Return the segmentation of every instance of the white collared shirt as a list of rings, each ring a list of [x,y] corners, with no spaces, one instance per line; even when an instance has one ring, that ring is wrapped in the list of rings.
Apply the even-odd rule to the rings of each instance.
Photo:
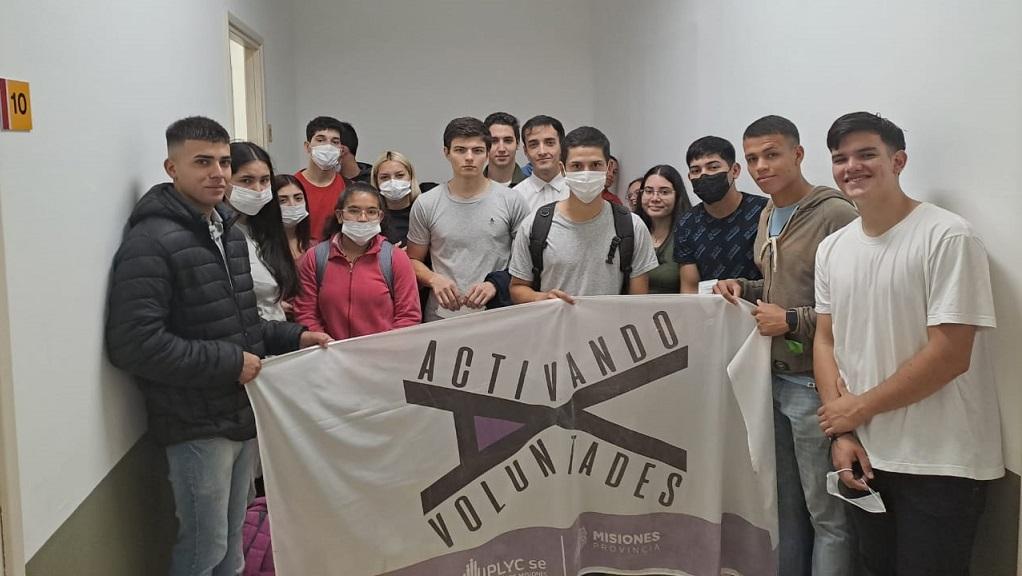
[[[568,198],[570,191],[562,174],[558,174],[548,183],[534,173],[513,188],[525,199],[530,214],[535,212],[539,208],[552,202],[564,200]]]

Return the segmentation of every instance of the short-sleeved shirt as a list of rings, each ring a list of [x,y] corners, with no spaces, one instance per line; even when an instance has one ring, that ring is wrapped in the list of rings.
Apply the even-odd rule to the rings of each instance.
[[[527,213],[527,208],[519,193],[489,180],[489,187],[481,194],[469,199],[462,198],[451,193],[445,183],[418,198],[412,207],[407,238],[410,243],[428,246],[434,272],[453,280],[463,294],[473,284],[483,281],[488,273],[507,268],[515,232]],[[439,319],[436,313],[438,305],[435,295],[430,293],[423,316],[428,321]]]
[[[572,222],[555,209],[543,256],[544,262],[539,290],[546,291],[556,288],[575,296],[609,295],[620,294],[624,281],[620,265],[620,251],[616,251],[612,264],[606,262],[612,239],[616,236],[611,203],[605,202],[601,211],[595,218],[582,222]],[[648,273],[658,265],[650,234],[644,223],[634,214],[630,214],[633,226],[634,242],[631,278]],[[531,282],[533,278],[529,241],[535,213],[531,213],[522,223],[515,241],[510,267],[511,276]]]
[[[759,279],[763,276],[754,261],[753,248],[757,232],[760,213],[767,204],[767,198],[741,192],[742,199],[736,210],[726,217],[718,219],[709,214],[703,204],[697,205],[683,215],[677,225],[675,232],[674,261],[681,265],[696,264],[701,280],[736,278]]]
[[[312,184],[307,178],[303,169],[295,173],[295,177],[301,182],[304,189],[312,242],[315,243],[321,239],[324,226],[329,219],[333,218],[337,202],[346,187],[346,182],[340,174],[336,174],[331,183],[323,187]]]
[[[957,215],[925,202],[884,234],[874,237],[865,235],[859,218],[820,242],[816,259],[816,312],[831,315],[836,362],[849,391],[859,395],[881,384],[928,343],[927,327],[950,323],[992,328],[996,325],[986,250],[967,222]],[[878,414],[855,430],[875,469],[908,474],[957,476],[987,481],[1003,475],[1000,419],[993,371],[985,345],[987,330],[978,330],[969,369],[931,395],[905,407]]]

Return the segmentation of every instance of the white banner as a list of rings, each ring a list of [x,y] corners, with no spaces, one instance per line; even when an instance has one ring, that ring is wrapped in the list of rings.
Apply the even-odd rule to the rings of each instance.
[[[249,391],[256,414],[277,573],[282,576],[342,575],[563,576],[597,572],[630,574],[771,575],[775,572],[776,519],[769,339],[758,334],[748,307],[731,306],[718,296],[616,296],[579,299],[575,306],[554,300],[470,315],[308,350],[268,361]]]

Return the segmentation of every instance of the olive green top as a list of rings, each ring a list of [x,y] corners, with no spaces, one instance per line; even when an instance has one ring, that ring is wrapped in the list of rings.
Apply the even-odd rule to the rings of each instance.
[[[679,266],[673,259],[674,231],[672,231],[660,246],[655,251],[659,266],[649,272],[649,293],[654,294],[680,294],[680,287]]]

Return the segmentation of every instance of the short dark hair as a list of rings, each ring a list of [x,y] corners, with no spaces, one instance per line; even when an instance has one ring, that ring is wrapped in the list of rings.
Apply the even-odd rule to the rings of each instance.
[[[387,219],[386,205],[384,199],[378,189],[367,183],[358,181],[354,181],[347,184],[344,190],[338,198],[334,210],[342,210],[352,196],[356,194],[369,194],[375,197],[381,212],[381,228],[385,230],[385,223]],[[323,241],[329,241],[336,234],[341,231],[342,226],[332,213],[326,220],[322,234]]]
[[[506,112],[494,112],[487,116],[483,122],[488,130],[493,125],[505,125],[511,127],[517,141],[521,142],[519,122],[516,117]]]
[[[341,144],[348,148],[350,152],[353,156],[357,155],[358,144],[359,142],[356,130],[354,128],[350,123],[343,121],[339,125],[343,128],[340,132]]]
[[[701,158],[712,155],[718,155],[730,166],[735,163],[736,155],[733,145],[725,139],[717,136],[705,136],[694,141],[689,147],[686,154],[686,165],[691,165],[692,161]]]
[[[549,126],[553,127],[558,135],[559,141],[562,145],[565,137],[565,131],[562,123],[558,120],[552,117],[544,115],[538,115],[531,118],[522,126],[521,131],[522,141],[526,138],[528,133],[535,129],[545,126]]]
[[[587,126],[582,126],[573,130],[566,135],[563,140],[561,153],[562,157],[562,162],[567,162],[568,153],[570,149],[581,147],[595,147],[601,149],[605,159],[609,161],[611,157],[609,139],[599,130],[593,127]]]
[[[830,150],[836,150],[840,145],[842,140],[849,135],[856,132],[867,132],[877,134],[892,152],[907,149],[903,130],[891,121],[882,117],[878,114],[866,112],[853,112],[839,117],[832,125],[827,134],[827,145]]]
[[[230,139],[228,132],[217,122],[206,117],[198,116],[191,116],[173,122],[166,130],[166,138],[168,149],[172,146],[181,144],[188,140],[195,140],[214,143],[229,143]]]
[[[343,138],[344,130],[341,122],[335,118],[327,116],[317,116],[310,121],[306,127],[306,141],[311,142],[316,133],[325,130],[332,130],[337,131],[339,135]]]
[[[491,146],[492,140],[488,129],[483,122],[476,118],[472,117],[460,117],[449,122],[445,129],[443,136],[444,147],[449,149],[454,138],[482,138],[488,151]]]
[[[775,115],[769,115],[758,119],[749,125],[746,129],[743,135],[743,139],[753,138],[774,135],[780,135],[789,138],[796,144],[800,144],[800,138],[798,130],[794,123],[783,117]]]

